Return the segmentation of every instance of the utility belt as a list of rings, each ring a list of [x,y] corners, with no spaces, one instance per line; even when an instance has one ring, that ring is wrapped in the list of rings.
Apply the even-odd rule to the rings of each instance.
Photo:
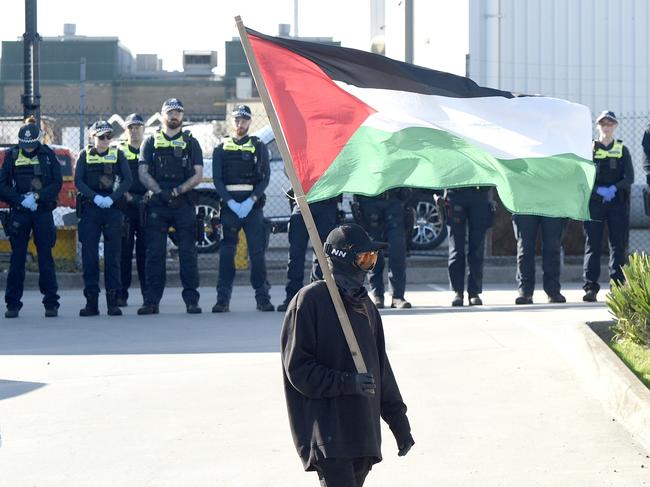
[[[355,198],[363,199],[365,198],[370,199],[374,199],[385,200],[398,199],[403,202],[406,202],[412,196],[413,192],[412,188],[394,188],[374,196],[356,195],[355,194]]]
[[[50,212],[57,208],[57,201],[37,201],[37,211],[46,211]],[[14,211],[21,211],[32,212],[29,209],[24,207],[20,204],[13,204],[10,208]]]
[[[446,190],[447,193],[451,193],[472,192],[485,192],[489,191],[493,187],[489,186],[473,186],[471,187],[455,188],[451,188]]]

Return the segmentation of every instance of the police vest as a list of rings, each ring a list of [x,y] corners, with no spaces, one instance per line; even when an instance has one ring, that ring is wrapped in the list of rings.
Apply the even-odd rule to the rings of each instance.
[[[249,137],[247,141],[242,144],[237,144],[231,137],[227,137],[223,144],[224,155],[223,160],[223,171],[222,176],[227,191],[232,192],[252,192],[256,184],[260,182],[263,178],[263,169],[259,163],[259,155],[257,154],[256,147],[259,140],[257,137]]]
[[[43,180],[45,172],[42,159],[47,156],[41,149],[31,157],[27,156],[21,149],[16,148],[11,153],[15,157],[14,166],[14,182],[16,191],[21,194],[25,194],[31,192],[39,191],[44,187]]]
[[[193,168],[190,161],[191,155],[191,133],[188,131],[183,131],[181,137],[176,138],[169,140],[160,129],[154,136],[154,145],[152,169],[152,175],[162,189],[172,189],[190,178],[193,173]]]
[[[84,181],[93,191],[105,196],[110,195],[113,191],[117,174],[119,169],[117,165],[119,150],[115,147],[110,147],[105,155],[99,155],[93,147],[89,146],[86,149],[86,164]]]
[[[622,160],[623,152],[623,144],[621,140],[615,140],[611,148],[607,150],[600,147],[597,148],[596,143],[594,143],[593,152],[593,159],[597,169],[596,180],[596,185],[612,185],[620,181],[624,178],[624,165]]]
[[[146,194],[147,190],[140,180],[138,174],[139,149],[136,153],[133,151],[127,141],[122,141],[118,147],[124,154],[129,164],[133,180],[133,182],[129,190],[129,193],[140,195]]]

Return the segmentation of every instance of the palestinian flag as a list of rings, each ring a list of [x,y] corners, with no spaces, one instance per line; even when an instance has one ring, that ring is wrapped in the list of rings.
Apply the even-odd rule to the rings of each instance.
[[[563,100],[540,96],[524,96],[479,86],[470,79],[401,62],[363,51],[295,40],[271,37],[246,29],[263,78],[280,121],[297,173],[310,203],[345,193],[375,195],[394,187],[451,188],[484,185],[495,186],[504,205],[514,213],[589,219],[588,204],[595,176],[592,154],[591,114],[587,107]]]

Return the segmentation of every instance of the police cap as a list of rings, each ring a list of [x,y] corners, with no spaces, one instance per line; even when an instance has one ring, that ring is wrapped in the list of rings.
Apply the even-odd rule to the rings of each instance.
[[[90,128],[90,132],[91,136],[95,137],[96,136],[100,136],[108,133],[112,134],[113,130],[112,126],[105,120],[99,120],[92,124]]]
[[[247,119],[251,119],[252,117],[252,113],[250,107],[246,105],[240,104],[242,105],[236,105],[232,112],[232,116],[235,118],[241,117]]]
[[[172,98],[165,100],[162,106],[161,111],[162,113],[166,113],[170,111],[175,110],[182,112],[184,112],[184,108],[182,103],[179,99],[175,98]]]
[[[133,113],[129,115],[128,115],[125,121],[125,126],[128,127],[132,125],[137,125],[144,126],[144,121],[141,115],[137,113]]]
[[[41,137],[41,133],[39,127],[35,124],[29,123],[22,126],[19,131],[18,135],[18,139],[19,147],[28,149],[32,149],[38,146]]]
[[[608,119],[617,124],[618,124],[618,121],[614,112],[609,110],[603,110],[597,118],[595,123],[599,123],[604,119]]]

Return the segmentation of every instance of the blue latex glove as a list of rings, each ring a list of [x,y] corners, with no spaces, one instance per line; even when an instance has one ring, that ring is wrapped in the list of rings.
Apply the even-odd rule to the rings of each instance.
[[[241,203],[240,211],[238,214],[239,218],[242,219],[246,218],[252,209],[255,203],[251,198],[247,198],[244,202]]]
[[[103,208],[110,208],[114,202],[109,196],[105,196],[107,197],[104,197],[104,204]]]
[[[101,208],[105,207],[103,206],[104,202],[104,198],[102,196],[98,195],[96,195],[93,199],[94,204],[99,207]]]
[[[239,215],[239,212],[241,205],[242,204],[237,202],[233,199],[231,199],[227,201],[228,208],[229,207],[235,214]]]
[[[608,189],[610,192],[611,198],[609,199],[613,199],[616,195],[617,191],[618,188],[614,185],[610,185]]]
[[[609,193],[608,188],[603,186],[598,186],[600,187],[597,187],[596,193],[602,197],[605,201],[609,196]]]
[[[35,197],[32,193],[30,193],[22,200],[21,205],[26,208],[32,211],[36,211],[37,207],[37,203]]]

